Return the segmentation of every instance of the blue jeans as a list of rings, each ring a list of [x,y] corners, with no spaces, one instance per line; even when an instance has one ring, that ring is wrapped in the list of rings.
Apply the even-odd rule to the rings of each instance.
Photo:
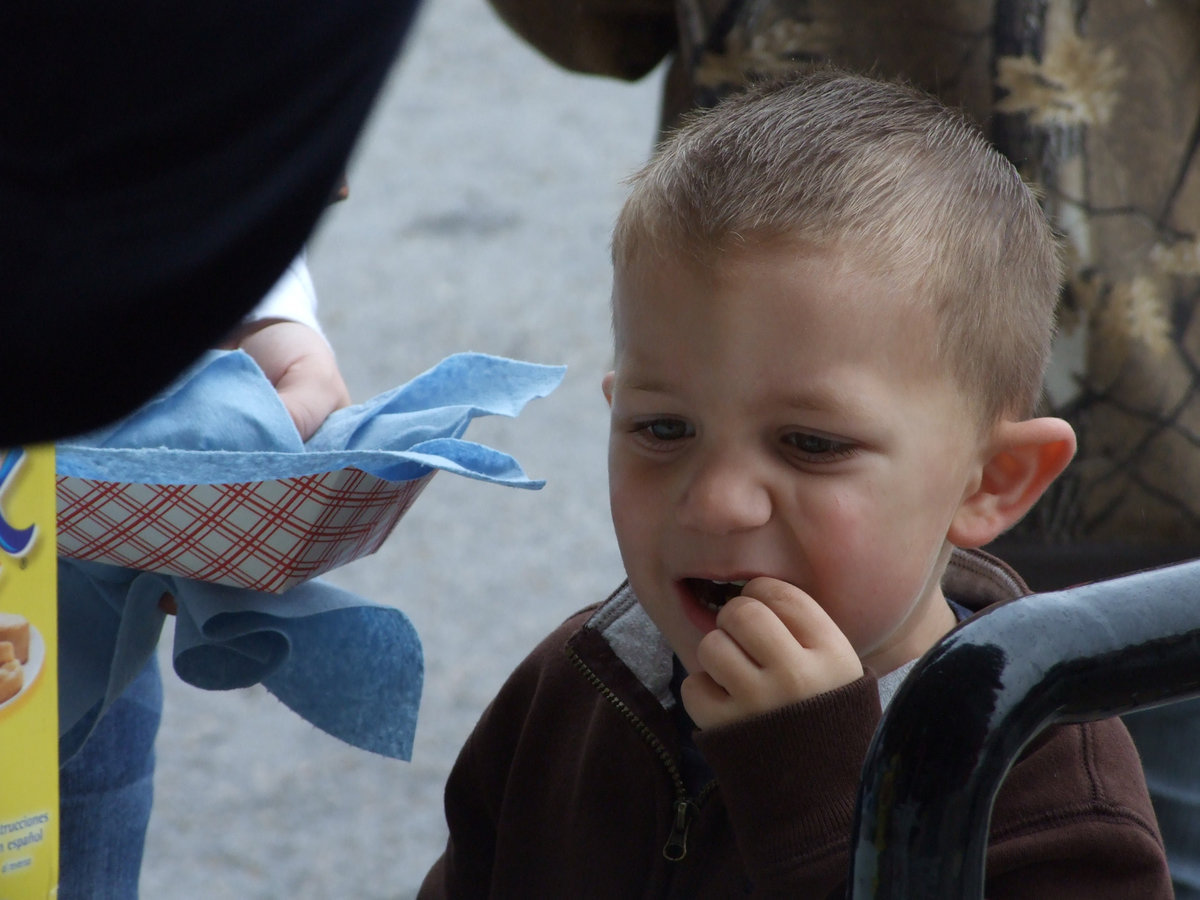
[[[1162,833],[1178,900],[1200,900],[1200,698],[1128,714],[1123,718],[1141,755],[1147,783]]]
[[[162,711],[162,683],[156,659],[152,659],[97,724],[87,743],[60,768],[61,827],[60,878],[59,900],[127,900],[138,897],[138,883],[153,794],[154,746]]]

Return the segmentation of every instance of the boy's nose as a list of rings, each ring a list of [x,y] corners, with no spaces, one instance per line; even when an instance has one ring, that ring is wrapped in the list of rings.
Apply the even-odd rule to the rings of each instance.
[[[723,534],[752,529],[766,524],[771,517],[772,503],[768,487],[746,462],[729,456],[715,455],[697,460],[678,502],[677,519],[684,527],[712,534]]]

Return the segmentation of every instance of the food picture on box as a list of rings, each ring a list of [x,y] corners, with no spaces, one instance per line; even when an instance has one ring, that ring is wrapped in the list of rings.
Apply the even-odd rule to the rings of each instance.
[[[20,614],[0,612],[0,707],[18,695],[26,683],[26,674],[25,667],[30,661],[31,626],[28,620]]]

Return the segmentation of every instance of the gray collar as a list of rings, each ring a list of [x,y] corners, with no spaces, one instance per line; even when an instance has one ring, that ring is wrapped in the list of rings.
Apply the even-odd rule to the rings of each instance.
[[[917,660],[911,660],[898,668],[882,676],[878,677],[877,682],[881,710],[886,710],[898,689],[908,674],[916,664]]]

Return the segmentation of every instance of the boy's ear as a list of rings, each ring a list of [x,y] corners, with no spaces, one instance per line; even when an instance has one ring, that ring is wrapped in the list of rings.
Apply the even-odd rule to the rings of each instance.
[[[1019,521],[1041,496],[1054,479],[1063,471],[1074,455],[1076,447],[1075,435],[1070,425],[1062,419],[1045,417],[1020,421],[1002,421],[993,432],[977,489],[964,499],[951,524],[946,538],[954,545],[963,548],[980,547],[990,542]]]
[[[602,378],[602,391],[610,408],[612,404],[613,384],[615,379],[615,371],[610,371]]]

